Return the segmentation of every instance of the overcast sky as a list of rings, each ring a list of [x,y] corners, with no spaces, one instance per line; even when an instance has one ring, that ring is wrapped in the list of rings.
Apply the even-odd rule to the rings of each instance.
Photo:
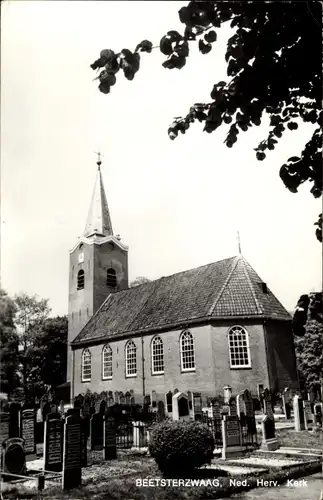
[[[227,78],[224,56],[229,29],[221,29],[212,53],[202,56],[195,49],[182,70],[167,70],[162,67],[163,56],[157,50],[143,56],[140,70],[131,83],[119,72],[117,84],[109,95],[99,93],[90,65],[105,47],[118,51],[124,48],[134,49],[141,40],[148,39],[157,45],[162,35],[171,29],[182,29],[177,13],[183,2],[8,1],[2,3],[1,31],[1,149],[2,285],[11,296],[21,291],[49,299],[53,314],[66,314],[68,309],[68,277],[69,251],[83,232],[96,174],[96,150],[104,155],[102,169],[114,230],[129,247],[130,280],[140,275],[153,279],[236,255],[237,251],[236,230],[240,229],[242,253],[288,310],[293,310],[300,294],[321,288],[321,247],[315,238],[313,224],[321,210],[321,200],[315,200],[309,192],[310,185],[302,186],[298,195],[290,193],[279,178],[279,168],[290,156],[300,154],[312,131],[312,125],[304,124],[296,131],[285,133],[277,148],[262,162],[256,161],[254,149],[268,132],[268,122],[240,135],[240,139],[231,150],[224,145],[225,129],[207,135],[199,124],[173,142],[168,139],[167,129],[173,117],[185,114],[193,103],[207,101],[214,83]]]

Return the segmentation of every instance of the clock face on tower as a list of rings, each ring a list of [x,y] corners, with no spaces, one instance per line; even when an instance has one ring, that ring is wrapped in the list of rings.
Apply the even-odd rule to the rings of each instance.
[[[78,261],[79,263],[83,263],[84,261],[84,253],[82,252],[80,252],[78,256]]]

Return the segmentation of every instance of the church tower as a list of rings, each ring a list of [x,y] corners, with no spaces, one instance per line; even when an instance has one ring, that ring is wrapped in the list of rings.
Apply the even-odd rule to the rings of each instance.
[[[70,252],[69,271],[69,300],[68,323],[68,342],[67,381],[71,383],[73,357],[70,344],[75,338],[91,317],[100,307],[109,294],[128,288],[128,248],[121,241],[119,236],[114,236],[107,200],[102,178],[100,154],[97,162],[98,170],[94,188],[84,232]]]

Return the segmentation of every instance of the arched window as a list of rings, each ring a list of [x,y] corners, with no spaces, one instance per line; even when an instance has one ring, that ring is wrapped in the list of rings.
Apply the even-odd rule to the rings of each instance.
[[[230,329],[228,336],[230,363],[231,368],[249,367],[251,366],[250,359],[250,352],[248,334],[244,328],[240,326],[235,326]]]
[[[84,270],[79,270],[77,276],[77,290],[84,289],[84,283],[85,279],[84,274]]]
[[[112,350],[110,346],[109,345],[105,345],[102,351],[102,378],[105,379],[111,379],[112,377]]]
[[[127,377],[132,376],[136,376],[137,374],[137,366],[136,351],[136,347],[134,342],[133,341],[129,341],[126,346],[126,375]]]
[[[91,354],[89,350],[90,349],[85,349],[82,354],[81,371],[82,378],[82,382],[92,381],[91,380]]]
[[[164,373],[164,354],[163,343],[162,339],[158,336],[156,336],[152,341],[151,347],[152,371],[153,374]]]
[[[195,370],[195,358],[194,341],[193,337],[191,333],[186,331],[181,334],[180,341],[181,365],[182,371],[191,371]]]
[[[116,272],[113,268],[109,268],[107,271],[107,279],[106,283],[108,287],[115,288],[117,284],[116,273]]]

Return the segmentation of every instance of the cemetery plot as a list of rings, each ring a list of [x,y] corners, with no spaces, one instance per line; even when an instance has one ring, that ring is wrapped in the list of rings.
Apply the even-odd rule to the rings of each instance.
[[[74,488],[81,485],[81,452],[82,454],[81,445],[81,417],[75,414],[67,416],[64,426],[63,464],[62,485],[63,490]]]

